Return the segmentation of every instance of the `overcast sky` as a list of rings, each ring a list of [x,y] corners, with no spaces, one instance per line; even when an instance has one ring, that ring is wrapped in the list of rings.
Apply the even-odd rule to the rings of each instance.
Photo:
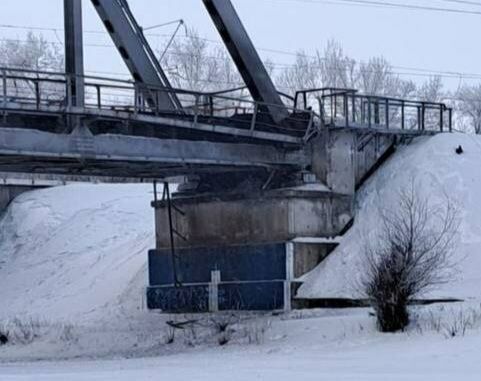
[[[456,72],[481,73],[481,51],[478,38],[481,34],[481,15],[440,12],[348,5],[337,2],[310,0],[232,0],[257,47],[293,52],[303,49],[310,54],[323,47],[329,39],[335,39],[343,45],[347,53],[357,59],[366,59],[372,56],[384,55],[395,67],[408,67]],[[205,37],[220,40],[201,0],[130,0],[131,7],[140,24],[145,27],[183,18],[188,26],[195,28]],[[0,24],[32,27],[63,28],[63,0],[0,0]],[[126,72],[114,48],[89,46],[111,44],[108,35],[85,34],[86,70]],[[89,0],[84,0],[84,27],[86,31],[104,29]],[[462,5],[443,0],[392,0],[406,4],[461,8]],[[291,55],[260,51],[264,58],[268,57],[277,63],[291,63],[293,59]],[[1,38],[24,38],[26,30],[0,27]],[[42,32],[49,41],[63,41],[63,33]],[[167,27],[151,32],[163,34],[172,33],[174,27]],[[149,37],[154,49],[158,46],[160,37]],[[455,87],[460,82],[456,79],[448,82],[448,87]],[[470,6],[470,10],[481,11],[481,2],[479,7]],[[407,72],[400,68],[395,69],[400,72]],[[464,79],[472,84],[473,79]]]

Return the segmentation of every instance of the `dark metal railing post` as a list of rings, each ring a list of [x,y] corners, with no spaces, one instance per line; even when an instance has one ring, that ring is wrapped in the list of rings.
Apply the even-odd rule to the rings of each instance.
[[[336,120],[337,116],[337,94],[335,94],[334,97],[334,121]]]
[[[422,129],[423,132],[425,129],[425,104],[423,103],[422,102],[421,111],[422,109],[421,113]]]
[[[348,127],[349,127],[349,113],[348,106],[349,108],[348,101],[348,96],[346,92],[343,97],[344,108],[345,120],[345,126]]]
[[[440,106],[440,131],[443,132],[444,128],[444,110],[443,106]]]
[[[403,99],[401,102],[401,129],[404,130],[405,128],[405,102]]]
[[[154,180],[153,183],[154,199],[155,210],[156,209],[157,209],[158,196],[157,187],[157,180]]]
[[[8,103],[7,102],[8,92],[7,85],[8,87],[7,79],[7,75],[6,70],[2,70],[3,93],[3,122],[6,123],[7,121],[7,107]]]
[[[160,110],[160,92],[161,91],[157,90],[155,92],[155,113],[158,117]]]
[[[354,93],[352,96],[352,122],[355,123],[356,123],[356,99]]]
[[[380,125],[380,101],[377,97],[374,103],[374,124],[378,126]]]
[[[36,105],[37,110],[41,109],[40,108],[40,101],[41,103],[40,94],[40,87],[39,82],[38,80],[34,80],[35,95]]]
[[[389,115],[389,99],[386,99],[385,102],[385,121],[386,127],[388,130],[390,126]]]
[[[71,75],[67,74],[66,76],[67,84],[67,111],[70,112],[71,112],[72,104],[72,80]]]
[[[102,108],[101,95],[101,88],[99,84],[95,85],[97,96],[97,106],[99,110]]]
[[[420,106],[417,106],[417,124],[418,130],[419,130],[423,129],[421,127],[421,111]]]
[[[198,124],[199,108],[199,96],[197,93],[195,96],[194,117],[194,125],[196,125]]]
[[[366,103],[365,101],[361,96],[360,100],[361,104],[361,114],[360,116],[361,120],[361,124],[363,124],[365,123],[366,115],[365,108],[366,110]]]
[[[212,95],[210,95],[209,98],[209,114],[212,118],[214,115],[214,99]]]
[[[138,84],[134,84],[134,94],[135,98],[134,103],[134,115],[136,115],[142,111],[142,97],[141,92],[139,88]]]
[[[449,116],[448,114],[449,120],[449,132],[453,132],[453,110],[451,107],[448,112]]]
[[[2,70],[2,74],[3,92],[3,100],[4,108],[8,107],[7,106],[7,99],[8,95],[7,84],[7,75],[6,70]]]
[[[258,104],[259,103],[255,102],[253,114],[251,121],[251,123],[250,130],[253,131],[255,130],[256,122],[257,122]]]
[[[372,125],[372,108],[371,99],[372,98],[368,97],[368,126],[371,127]]]

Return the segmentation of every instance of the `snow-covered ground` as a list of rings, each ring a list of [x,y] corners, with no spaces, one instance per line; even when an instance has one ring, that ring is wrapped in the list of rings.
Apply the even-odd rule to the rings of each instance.
[[[376,228],[376,205],[394,203],[398,190],[415,178],[432,197],[439,198],[443,189],[458,201],[461,211],[461,233],[458,245],[460,272],[458,281],[438,291],[438,295],[468,299],[462,304],[414,308],[413,323],[407,332],[394,335],[383,335],[376,332],[374,319],[366,309],[295,311],[289,314],[246,315],[231,317],[227,334],[218,331],[219,316],[167,316],[145,310],[143,299],[146,276],[147,251],[154,246],[153,209],[149,206],[153,196],[150,185],[74,185],[31,192],[18,196],[0,220],[0,331],[6,327],[17,331],[20,340],[22,336],[17,319],[35,328],[36,337],[14,345],[0,346],[0,380],[117,380],[210,380],[214,379],[245,380],[424,380],[479,380],[481,369],[478,359],[481,346],[481,204],[477,199],[481,191],[481,138],[459,134],[450,134],[419,140],[401,149],[367,184],[358,200],[359,212],[353,229],[342,239],[340,247],[318,268],[311,273],[301,291],[306,296],[351,297],[355,291],[352,286],[358,268],[362,235]],[[172,331],[165,321],[196,319],[195,325],[176,331],[172,344]],[[465,154],[458,156],[453,152],[458,145],[464,146]],[[227,335],[227,345],[218,344]]]
[[[393,335],[382,335],[374,331],[373,320],[365,310],[310,312],[316,316],[293,316],[273,319],[271,328],[266,334],[265,341],[258,344],[247,345],[233,342],[222,347],[197,346],[176,354],[160,356],[127,359],[59,361],[53,362],[15,363],[0,365],[0,380],[5,381],[64,381],[97,380],[102,381],[159,380],[185,381],[230,380],[234,381],[257,380],[281,381],[304,380],[314,380],[389,381],[393,380],[426,381],[478,380],[481,369],[479,361],[479,351],[481,343],[481,333],[479,329],[467,332],[465,337],[450,339],[430,328],[424,331],[413,328],[409,333]]]
[[[97,318],[105,319],[106,312],[114,313],[119,309],[141,308],[143,288],[146,284],[146,265],[147,251],[154,247],[153,209],[149,206],[153,196],[152,185],[70,185],[29,192],[21,195],[13,201],[0,223],[0,287],[3,306],[9,306],[0,310],[0,318],[28,315],[45,319],[88,321]]]
[[[306,281],[299,291],[299,295],[304,297],[345,298],[359,297],[356,287],[363,265],[363,251],[366,243],[374,241],[380,227],[379,214],[381,208],[396,208],[400,191],[409,187],[414,182],[423,198],[427,198],[432,203],[442,202],[446,194],[459,208],[460,228],[453,260],[457,265],[458,273],[454,282],[445,285],[426,296],[437,298],[455,298],[481,301],[481,137],[464,134],[443,134],[430,138],[420,138],[411,144],[400,148],[397,152],[368,182],[359,194],[357,199],[358,209],[354,225],[342,240],[339,247],[317,268],[305,277]],[[454,152],[459,145],[463,146],[464,154],[458,155]]]

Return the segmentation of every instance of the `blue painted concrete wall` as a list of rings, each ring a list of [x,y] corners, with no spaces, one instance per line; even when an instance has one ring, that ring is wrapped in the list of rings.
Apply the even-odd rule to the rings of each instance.
[[[221,282],[218,288],[218,301],[220,310],[270,310],[283,308],[284,302],[284,281],[286,277],[286,244],[270,244],[220,247],[210,248],[195,248],[181,249],[176,252],[176,265],[179,282],[186,286],[174,288],[172,259],[170,250],[153,250],[149,252],[149,282],[150,286],[147,292],[147,302],[149,308],[177,312],[202,312],[208,310],[208,285],[211,280],[211,272],[216,270],[221,272]]]

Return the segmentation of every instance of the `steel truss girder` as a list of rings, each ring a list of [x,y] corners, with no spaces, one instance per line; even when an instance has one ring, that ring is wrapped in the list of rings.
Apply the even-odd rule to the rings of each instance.
[[[113,41],[136,82],[169,90],[172,89],[168,79],[146,39],[141,28],[130,10],[127,0],[91,0]],[[144,90],[144,96],[151,106],[155,106],[158,110],[169,111],[178,111],[182,109],[181,103],[174,93],[168,91],[164,92],[159,92],[153,97],[148,90]]]
[[[250,92],[255,101],[265,103],[267,110],[275,122],[280,122],[288,117],[288,112],[279,95],[244,26],[230,0],[202,0],[205,6],[220,34],[240,73]]]

